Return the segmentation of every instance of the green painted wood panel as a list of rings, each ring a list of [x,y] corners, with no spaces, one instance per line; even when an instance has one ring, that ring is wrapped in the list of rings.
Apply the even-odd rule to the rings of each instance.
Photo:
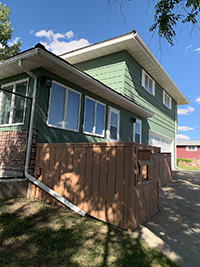
[[[42,82],[39,83],[38,93],[37,100],[37,106],[35,120],[35,128],[38,129],[38,142],[41,143],[49,142],[49,143],[82,142],[106,142],[107,139],[106,134],[107,127],[108,107],[110,106],[116,109],[120,110],[120,141],[132,141],[133,131],[133,125],[130,118],[136,115],[120,107],[109,102],[105,99],[99,97],[86,90],[83,89],[51,73],[48,73],[44,71],[41,71],[40,76],[42,77],[43,75],[51,77],[52,79],[77,91],[81,93],[81,100],[80,123],[80,127],[78,132],[72,131],[65,129],[59,129],[54,127],[50,127],[47,125],[50,90],[44,86]],[[84,109],[85,101],[85,96],[88,96],[101,102],[106,105],[105,136],[103,137],[98,137],[93,135],[83,134]]]
[[[155,96],[149,93],[146,89],[142,87],[141,83],[142,77],[142,67],[137,61],[133,59],[127,51],[122,51],[117,53],[99,58],[77,64],[77,67],[94,77],[112,88],[137,104],[154,113],[154,118],[143,119],[143,126],[142,138],[144,143],[148,145],[149,135],[149,129],[165,135],[169,137],[174,139],[176,134],[175,125],[175,121],[177,120],[176,107],[176,103],[172,98],[172,110],[168,109],[163,103],[163,88],[157,83],[155,83]],[[117,80],[116,75],[118,78]]]
[[[124,54],[123,52],[119,52],[112,55],[110,55],[95,59],[89,61],[76,64],[76,66],[88,74],[102,82],[106,85],[113,89],[122,94],[124,94],[124,75],[125,67]]]

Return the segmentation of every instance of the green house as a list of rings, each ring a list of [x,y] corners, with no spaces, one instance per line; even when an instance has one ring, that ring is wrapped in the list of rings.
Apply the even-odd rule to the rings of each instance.
[[[95,142],[135,142],[159,146],[163,152],[171,152],[174,164],[175,154],[175,142],[178,104],[188,104],[187,100],[175,85],[150,51],[135,32],[127,34],[65,54],[59,57],[48,51],[40,44],[17,55],[0,62],[0,141],[6,143],[1,148],[1,163],[0,170],[3,176],[11,171],[14,175],[21,172],[19,166],[12,167],[12,158],[4,157],[9,145],[4,140],[11,141],[10,147],[15,147],[14,155],[16,159],[16,150],[22,162],[25,156],[26,136],[29,124],[30,112],[34,112],[33,126],[35,131],[35,138],[37,143],[60,143]],[[23,153],[19,154],[20,148]],[[31,106],[35,107],[30,111]]]
[[[162,152],[170,152],[172,155],[172,168],[174,167],[176,155],[177,110],[177,105],[189,104],[188,102],[149,49],[135,31],[130,32],[130,33],[79,49],[61,55],[62,58],[74,65],[83,71],[106,85],[116,92],[141,108],[147,110],[150,114],[145,114],[138,109],[131,115],[134,119],[132,122],[124,116],[120,109],[116,109],[115,112],[120,119],[119,127],[120,131],[119,138],[115,141],[125,141],[129,140],[160,147]],[[126,125],[123,124],[125,119]],[[109,136],[107,134],[107,141]]]

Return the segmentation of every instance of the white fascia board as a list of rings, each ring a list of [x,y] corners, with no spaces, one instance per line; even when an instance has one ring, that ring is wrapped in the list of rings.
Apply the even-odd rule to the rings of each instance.
[[[46,68],[48,71],[48,67],[52,62],[50,71],[54,71],[58,76],[60,73],[56,73],[56,69],[57,69],[56,65],[72,73],[76,76],[85,81],[87,85],[91,85],[98,89],[99,93],[98,95],[104,98],[103,94],[105,93],[111,97],[109,101],[114,103],[144,118],[147,117],[151,117],[155,115],[153,113],[138,105],[121,95],[97,80],[73,66],[67,62],[51,53],[46,50],[39,48],[35,48],[30,50],[3,61],[0,64],[0,69],[2,68],[6,70],[8,68],[12,68],[13,65],[16,65],[18,71],[22,71],[18,64],[19,60],[23,62],[24,67],[32,61],[31,57],[32,58],[38,56],[39,58],[34,64],[34,68],[42,67]],[[86,85],[85,87],[80,84],[78,85],[92,92]],[[20,72],[16,73],[17,74]]]
[[[94,44],[60,55],[60,57],[74,64],[109,54],[124,50],[127,50],[138,61],[140,65],[144,67],[146,71],[148,71],[154,80],[155,79],[171,97],[174,98],[178,105],[189,104],[188,100],[184,96],[169,76],[153,54],[140,37],[135,31],[130,32],[130,33],[117,37]],[[137,47],[138,46],[140,53],[135,54],[133,49]]]
[[[115,91],[96,80],[87,74],[81,71],[76,68],[72,67],[72,66],[67,64],[63,61],[62,61],[58,58],[54,57],[54,56],[50,54],[47,56],[51,57],[51,59],[55,61],[55,63],[60,65],[72,72],[74,73],[83,79],[88,81],[88,82],[93,84],[98,87],[102,90],[109,94],[118,99],[125,104],[129,106],[126,106],[130,108],[130,107],[135,108],[133,109],[138,110],[139,115],[141,115],[141,117],[153,117],[154,115],[153,113],[143,108],[116,92]],[[124,105],[123,106],[124,108]]]
[[[167,73],[161,65],[153,54],[140,37],[137,33],[134,36],[135,39],[141,47],[146,55],[152,62],[158,70],[160,73],[161,71],[162,76],[165,77],[168,82],[171,83],[172,87],[176,89],[182,97],[182,101],[176,104],[178,104],[182,105],[183,104],[189,104],[188,100],[187,100],[175,84]],[[169,94],[171,93],[169,92],[168,92]]]
[[[85,47],[72,51],[65,53],[60,55],[60,57],[67,60],[69,54],[70,59],[72,57],[81,55],[81,54],[90,52],[95,50],[102,49],[102,48],[118,44],[120,44],[125,41],[127,41],[133,39],[136,34],[134,30],[133,32],[117,37],[107,40],[97,43],[89,45]]]

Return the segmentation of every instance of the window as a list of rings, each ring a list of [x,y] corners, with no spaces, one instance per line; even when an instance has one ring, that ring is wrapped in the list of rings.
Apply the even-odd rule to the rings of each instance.
[[[13,82],[2,86],[2,88],[9,92],[1,91],[0,94],[0,115],[1,113],[0,120],[0,124],[1,126],[6,125],[19,125],[24,123],[26,100],[25,98],[11,93],[11,92],[26,96],[27,92],[28,84],[28,80],[26,79],[27,80],[22,80]]]
[[[143,69],[142,71],[142,86],[150,93],[155,96],[155,82]]]
[[[163,104],[170,109],[171,109],[171,97],[167,94],[165,93],[167,92],[163,91]]]
[[[104,136],[104,130],[105,112],[105,105],[91,98],[87,97],[85,99],[85,104],[84,123],[84,133],[87,133],[99,136]]]
[[[197,151],[197,146],[186,146],[186,151]]]
[[[48,121],[48,125],[53,126],[59,127],[60,128],[64,128],[76,131],[78,131],[79,127],[80,102],[81,94],[67,87],[62,86],[57,83],[53,82],[52,84],[50,96],[49,112]]]
[[[111,107],[109,107],[108,122],[108,128],[107,141],[110,142],[115,142],[119,141],[119,133],[120,117],[120,111],[115,109]]]
[[[133,125],[133,142],[140,143],[142,142],[141,138],[142,132],[142,121],[138,119],[136,119],[136,121]]]

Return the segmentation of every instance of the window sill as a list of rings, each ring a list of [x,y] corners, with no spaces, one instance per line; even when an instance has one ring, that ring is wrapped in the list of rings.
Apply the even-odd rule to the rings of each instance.
[[[105,138],[105,134],[101,135],[95,134],[88,132],[83,131],[83,134],[92,136],[96,137]]]
[[[70,131],[77,132],[79,132],[79,130],[76,130],[64,127],[61,127],[53,125],[47,123],[47,125],[48,127],[57,129]]]

